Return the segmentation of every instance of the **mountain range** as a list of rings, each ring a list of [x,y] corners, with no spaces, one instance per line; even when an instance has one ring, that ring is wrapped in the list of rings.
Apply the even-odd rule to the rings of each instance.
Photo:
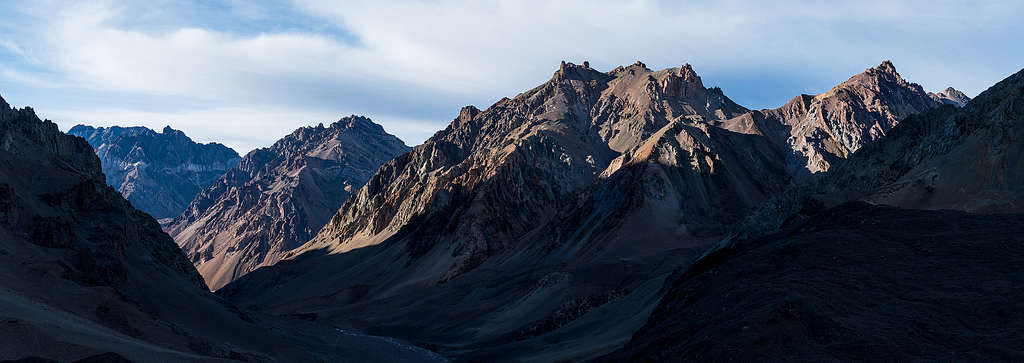
[[[314,313],[321,320],[418,342],[464,358],[485,360],[523,353],[522,359],[577,359],[595,356],[628,339],[657,301],[657,288],[675,266],[687,262],[723,236],[755,206],[813,174],[827,171],[834,164],[887,133],[904,117],[941,106],[918,85],[903,80],[889,61],[855,76],[821,95],[800,95],[779,109],[750,111],[730,100],[719,88],[707,88],[690,65],[656,71],[639,62],[603,73],[581,64],[563,63],[548,82],[510,99],[503,99],[484,110],[466,106],[447,128],[413,150],[385,164],[338,212],[311,241],[288,254],[285,260],[226,286],[217,293],[237,304],[279,314]],[[604,322],[585,319],[587,313],[603,307],[617,312]],[[590,325],[585,332],[565,333],[581,329],[573,325]]]
[[[6,163],[0,201],[4,287],[2,341],[18,342],[0,350],[0,359],[38,356],[64,361],[97,355],[138,360],[354,361],[378,360],[540,361],[847,360],[1020,360],[1022,322],[1014,308],[1023,281],[1014,268],[1024,261],[1021,124],[1024,113],[1024,70],[971,99],[951,87],[934,94],[905,79],[886,60],[818,95],[801,94],[776,109],[750,110],[732,101],[721,88],[707,86],[690,64],[656,71],[639,62],[605,72],[563,61],[547,82],[483,109],[465,106],[447,127],[412,149],[364,116],[347,116],[332,124],[302,128],[241,158],[220,144],[197,144],[173,129],[74,127],[87,141],[60,133],[53,124],[0,102],[1,159]],[[167,208],[182,179],[196,187],[189,200],[161,226],[138,207]]]

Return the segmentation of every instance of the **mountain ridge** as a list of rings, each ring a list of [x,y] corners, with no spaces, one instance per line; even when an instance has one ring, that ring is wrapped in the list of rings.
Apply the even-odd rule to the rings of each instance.
[[[96,127],[77,125],[68,130],[68,134],[83,137],[94,148],[102,163],[107,182],[137,207],[159,219],[172,218],[178,215],[199,191],[211,184],[215,179],[242,160],[235,151],[219,143],[196,143],[182,132],[167,126],[160,133],[145,127]]]

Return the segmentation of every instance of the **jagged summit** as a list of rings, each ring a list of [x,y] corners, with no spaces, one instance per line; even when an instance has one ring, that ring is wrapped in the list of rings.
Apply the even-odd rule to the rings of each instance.
[[[682,77],[684,81],[689,82],[693,82],[701,86],[703,86],[701,79],[697,74],[689,63],[685,63],[682,67],[679,68],[679,73],[680,77]]]
[[[333,128],[337,127],[349,129],[359,128],[361,129],[378,131],[379,130],[384,130],[382,126],[363,116],[354,115],[350,115],[341,118],[329,126]]]
[[[586,81],[602,79],[606,77],[604,73],[597,71],[590,67],[589,62],[584,61],[582,65],[578,65],[570,62],[562,61],[559,66],[559,68],[554,74],[551,81],[581,80]]]
[[[854,76],[845,82],[835,88],[842,88],[852,86],[859,86],[868,87],[872,89],[877,89],[886,83],[908,88],[924,93],[923,88],[918,84],[907,81],[897,72],[896,68],[891,61],[885,60],[879,66],[867,69],[862,73]]]
[[[896,76],[899,76],[895,66],[890,60],[884,60],[880,65],[871,69],[881,72],[889,74]]]

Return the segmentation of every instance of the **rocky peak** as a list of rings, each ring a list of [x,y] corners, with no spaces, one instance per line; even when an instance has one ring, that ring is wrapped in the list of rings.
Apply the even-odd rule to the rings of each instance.
[[[578,65],[563,60],[560,64],[559,68],[554,74],[552,79],[553,81],[576,80],[581,80],[586,81],[603,78],[603,74],[591,68],[588,61],[582,65]]]
[[[356,129],[363,130],[368,129],[379,130],[377,129],[384,130],[381,126],[373,122],[368,118],[361,116],[352,115],[343,117],[331,125],[331,127],[339,127],[343,129]]]
[[[883,73],[889,74],[894,76],[899,77],[899,75],[896,70],[895,66],[893,64],[890,60],[884,60],[881,64],[873,69],[874,70]]]
[[[944,90],[937,93],[929,93],[929,96],[936,101],[943,104],[951,104],[960,107],[965,106],[971,99],[962,92],[951,87],[948,87]]]
[[[162,129],[162,133],[166,135],[176,135],[185,136],[185,132],[171,128],[171,126],[167,125]]]
[[[703,88],[703,84],[700,78],[689,63],[685,63],[682,67],[679,68],[679,76],[682,77],[685,82],[690,83],[695,83]]]
[[[460,110],[459,114],[453,123],[456,127],[460,127],[471,121],[473,119],[480,114],[481,110],[474,106],[470,105],[464,107]]]
[[[876,67],[867,69],[862,73],[854,76],[836,88],[863,87],[869,88],[873,91],[879,91],[883,88],[888,87],[896,87],[909,88],[918,93],[925,94],[923,88],[918,84],[909,82],[902,78],[891,61],[886,60]]]

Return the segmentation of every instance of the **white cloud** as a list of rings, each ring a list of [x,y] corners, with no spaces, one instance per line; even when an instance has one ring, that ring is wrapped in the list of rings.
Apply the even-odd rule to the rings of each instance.
[[[482,91],[524,89],[547,77],[559,59],[590,60],[592,64],[608,68],[640,60],[657,67],[676,66],[685,62],[693,63],[700,72],[768,71],[793,66],[816,72],[827,70],[846,75],[892,57],[903,70],[925,64],[948,69],[944,73],[921,75],[929,81],[940,78],[979,91],[997,79],[975,82],[976,75],[959,75],[951,71],[968,64],[1001,65],[988,49],[964,56],[977,39],[1009,36],[1022,41],[1022,35],[1004,31],[1007,26],[1021,30],[1017,17],[1024,8],[1021,3],[933,1],[783,2],[724,1],[718,2],[596,1],[420,1],[410,2],[350,1],[341,6],[330,0],[298,0],[298,4],[312,15],[328,18],[362,36],[363,42],[381,54],[406,57],[412,61],[464,70],[455,77],[482,85]],[[970,62],[957,61],[969,57]]]
[[[517,1],[366,1],[296,0],[296,14],[310,19],[281,19],[301,23],[321,20],[352,36],[356,41],[309,28],[287,27],[248,32],[221,30],[214,24],[145,27],[145,22],[173,16],[125,2],[25,2],[17,19],[19,31],[0,36],[0,47],[32,64],[28,70],[10,64],[0,68],[2,78],[25,87],[65,89],[70,92],[112,95],[93,104],[60,105],[60,100],[39,100],[32,105],[54,104],[53,118],[109,124],[148,123],[161,127],[165,121],[202,140],[222,140],[242,150],[268,144],[298,126],[336,119],[339,114],[358,113],[380,121],[409,143],[418,143],[448,122],[465,103],[485,107],[503,96],[512,96],[548,79],[560,60],[587,61],[601,70],[641,60],[656,68],[690,63],[713,85],[724,79],[738,92],[760,87],[774,88],[757,92],[778,103],[800,92],[816,92],[884,59],[893,59],[904,76],[933,90],[952,85],[974,94],[1020,68],[1024,50],[1011,45],[1023,43],[1024,26],[1017,18],[1024,10],[1024,2],[869,1],[834,3],[807,2]],[[250,3],[231,2],[236,20],[256,24],[274,19],[273,12]],[[789,82],[779,81],[768,86],[742,79],[746,74],[756,79],[803,77]],[[126,106],[123,95],[140,95],[148,101]]]

